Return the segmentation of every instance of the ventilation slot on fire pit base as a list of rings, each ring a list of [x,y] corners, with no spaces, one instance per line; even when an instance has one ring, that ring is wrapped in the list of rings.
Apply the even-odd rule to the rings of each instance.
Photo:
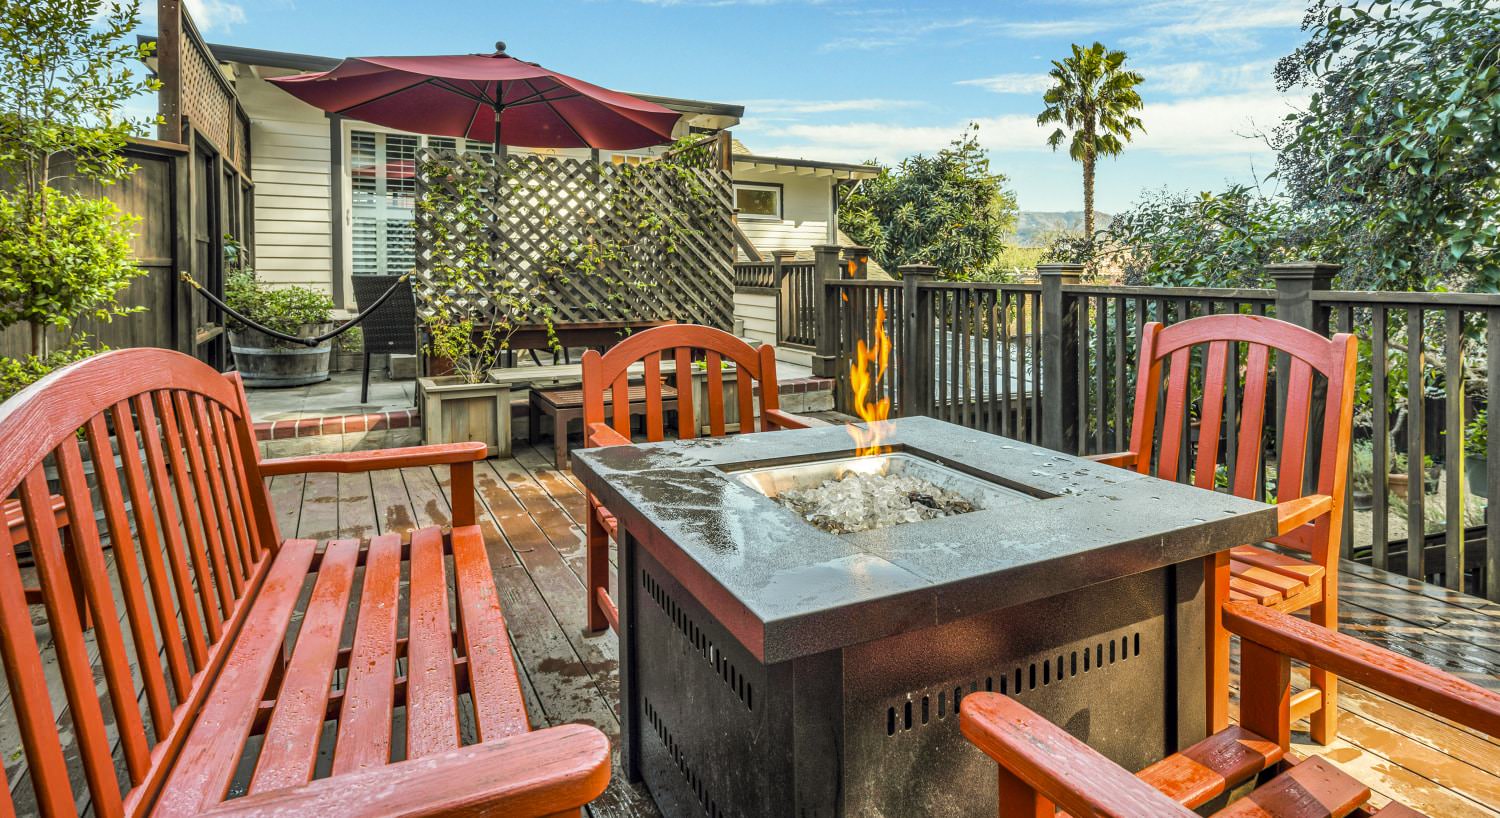
[[[650,597],[674,624],[678,631],[714,670],[731,692],[750,710],[754,710],[753,686],[715,644],[678,605],[671,595],[666,592],[648,572],[641,570],[642,586]]]
[[[1040,661],[1014,667],[1011,671],[969,682],[968,692],[998,692],[1004,695],[1016,695],[1064,681],[1141,655],[1141,636],[1137,632]],[[885,717],[887,735],[891,736],[958,714],[962,698],[965,694],[963,685],[953,687],[951,693],[946,688],[935,695],[912,696],[897,706],[888,707]]]
[[[721,810],[716,799],[712,796],[702,781],[687,762],[683,754],[649,698],[643,698],[643,708],[648,720],[687,784],[699,802],[708,818],[727,818],[731,813],[727,810]]]

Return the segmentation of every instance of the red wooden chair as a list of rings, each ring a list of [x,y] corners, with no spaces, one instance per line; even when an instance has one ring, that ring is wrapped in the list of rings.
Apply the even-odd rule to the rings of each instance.
[[[1130,450],[1094,459],[1168,479],[1186,478],[1199,487],[1214,489],[1220,464],[1233,467],[1228,489],[1240,497],[1254,497],[1260,483],[1266,407],[1277,399],[1268,393],[1269,372],[1277,366],[1277,380],[1286,387],[1286,409],[1279,425],[1276,504],[1280,513],[1280,535],[1272,541],[1301,557],[1247,543],[1211,559],[1207,567],[1209,604],[1208,695],[1210,730],[1221,730],[1228,724],[1229,637],[1218,622],[1218,611],[1229,601],[1251,602],[1287,612],[1309,609],[1313,622],[1337,630],[1337,572],[1351,434],[1356,344],[1354,336],[1340,333],[1331,339],[1283,321],[1248,314],[1204,316],[1168,326],[1147,323],[1142,330]],[[1336,737],[1337,679],[1321,668],[1312,670],[1312,687],[1297,694],[1292,703],[1293,719],[1309,717],[1311,739],[1324,744]],[[1213,445],[1186,446],[1194,350],[1203,350],[1198,440]],[[1236,385],[1229,370],[1232,349],[1243,343],[1247,348],[1238,405],[1238,428],[1224,428],[1226,396]],[[1308,468],[1315,374],[1326,384],[1321,437],[1314,468]],[[1315,477],[1313,494],[1303,491],[1308,477]],[[1289,362],[1283,370],[1276,362],[1278,358]]]
[[[1337,818],[1348,815],[1412,818],[1421,814],[1396,802],[1376,811],[1366,806],[1370,790],[1319,756],[1297,760],[1289,750],[1294,699],[1290,687],[1290,660],[1294,659],[1358,683],[1494,737],[1500,737],[1500,695],[1408,658],[1247,600],[1227,604],[1222,615],[1227,629],[1242,639],[1240,722],[1133,775],[1014,700],[996,693],[973,693],[961,700],[960,725],[964,735],[999,764],[1000,816],[1051,817],[1056,806],[1072,816],[1195,818],[1197,809],[1259,776],[1259,788],[1211,814],[1220,818]]]
[[[609,745],[599,731],[575,724],[531,732],[481,530],[475,523],[473,461],[483,459],[483,444],[472,443],[261,461],[238,376],[222,376],[197,360],[166,350],[134,349],[106,353],[54,373],[0,406],[0,652],[22,758],[6,757],[13,784],[0,769],[0,814],[193,815],[574,815],[609,782]],[[282,540],[264,481],[268,476],[442,465],[449,467],[453,527],[360,540]],[[35,562],[35,580],[16,554],[24,542]],[[330,773],[319,773],[319,754],[329,755]],[[56,721],[67,710],[72,740]]]
[[[644,364],[644,428],[649,442],[665,439],[662,360],[674,361],[677,384],[677,437],[684,440],[698,437],[700,424],[689,374],[701,362],[706,381],[707,417],[710,436],[726,434],[725,379],[723,365],[733,363],[740,432],[755,431],[755,394],[758,386],[761,430],[805,428],[818,422],[779,410],[775,348],[764,344],[758,350],[728,332],[700,325],[673,325],[649,329],[628,338],[602,355],[590,349],[582,359],[585,446],[590,447],[631,443],[631,406],[628,397],[630,390],[630,366]],[[588,628],[594,632],[618,627],[618,610],[609,593],[609,540],[617,535],[616,518],[590,494],[586,557]],[[606,418],[605,403],[613,405],[612,417]]]

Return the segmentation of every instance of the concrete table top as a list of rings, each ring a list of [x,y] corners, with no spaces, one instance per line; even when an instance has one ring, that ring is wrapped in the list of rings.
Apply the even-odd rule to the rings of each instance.
[[[852,454],[851,437],[841,426],[575,451],[573,470],[633,536],[712,612],[760,662],[775,663],[1049,597],[1112,579],[1187,561],[1276,535],[1275,506],[1150,477],[929,418],[891,420],[890,446],[1035,495],[970,513],[845,535],[828,534],[732,476],[731,471],[755,465],[787,464]]]

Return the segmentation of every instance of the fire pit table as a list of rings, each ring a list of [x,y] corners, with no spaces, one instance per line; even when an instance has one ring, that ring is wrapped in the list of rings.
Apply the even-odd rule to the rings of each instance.
[[[849,432],[837,427],[584,450],[574,454],[574,473],[621,520],[617,596],[621,613],[621,712],[625,773],[643,779],[667,817],[995,815],[994,765],[961,738],[956,713],[961,697],[979,689],[1006,692],[1132,770],[1204,736],[1204,556],[1275,535],[1274,507],[1104,466],[1016,441],[921,417],[887,422],[886,455],[854,459]],[[843,534],[821,530],[775,496],[819,484],[851,469],[900,472],[965,497],[976,507],[950,516]],[[924,505],[934,505],[928,489],[912,493]]]

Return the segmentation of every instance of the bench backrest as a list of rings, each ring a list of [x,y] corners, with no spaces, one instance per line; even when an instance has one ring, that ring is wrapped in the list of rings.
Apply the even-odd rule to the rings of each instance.
[[[0,648],[9,695],[4,751],[9,761],[20,743],[26,764],[7,763],[8,794],[0,809],[66,815],[87,806],[101,816],[137,813],[148,803],[181,743],[241,621],[244,600],[255,592],[278,542],[240,383],[183,354],[155,348],[108,352],[53,373],[0,406],[0,493],[16,526],[0,526]],[[64,746],[57,723],[65,709],[76,746]],[[35,577],[17,553],[29,548]],[[96,687],[95,665],[102,670],[105,694]]]
[[[725,381],[726,367],[732,363],[741,431],[754,431],[755,388],[758,384],[763,431],[770,430],[763,412],[779,408],[775,350],[770,344],[757,349],[726,331],[699,325],[668,325],[634,334],[602,355],[589,349],[582,361],[585,438],[591,423],[607,423],[627,439],[631,435],[629,401],[630,366],[643,363],[646,438],[653,442],[665,439],[661,368],[663,359],[674,361],[677,384],[678,438],[697,438],[700,424],[708,426],[712,437],[726,434]],[[701,375],[704,380],[704,407],[696,407],[693,382]],[[613,411],[606,417],[607,400]]]
[[[1262,316],[1230,314],[1199,317],[1165,327],[1153,321],[1142,329],[1130,448],[1137,471],[1213,490],[1223,469],[1229,492],[1252,499],[1262,484],[1268,408],[1276,435],[1276,501],[1283,503],[1305,496],[1308,485],[1333,499],[1333,513],[1275,541],[1308,552],[1321,564],[1336,561],[1350,445],[1356,349],[1354,336],[1339,333],[1331,339],[1287,322]],[[1285,389],[1285,408],[1277,418],[1276,381]],[[1189,432],[1193,417],[1199,422],[1196,446]],[[1311,439],[1321,426],[1321,440],[1314,446]],[[1313,410],[1321,397],[1321,419]]]

